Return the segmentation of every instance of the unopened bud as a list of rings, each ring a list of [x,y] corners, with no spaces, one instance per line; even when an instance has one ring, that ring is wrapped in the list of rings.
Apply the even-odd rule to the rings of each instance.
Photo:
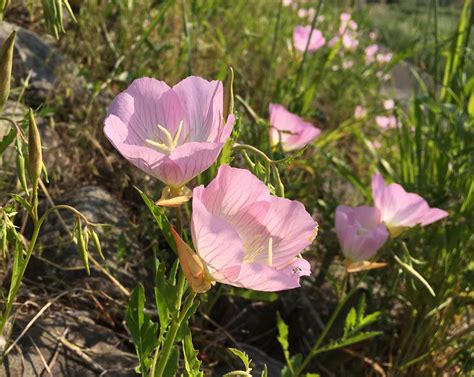
[[[224,86],[223,112],[223,114],[224,121],[226,121],[229,114],[233,114],[234,103],[233,88],[234,73],[232,68],[230,66],[229,69],[229,73],[226,82]]]
[[[0,110],[6,102],[9,96],[10,90],[13,59],[14,42],[16,35],[16,31],[13,31],[8,38],[3,44],[0,48]],[[1,2],[0,6],[2,6]]]
[[[41,140],[40,135],[34,116],[33,112],[30,108],[29,113],[29,125],[28,148],[28,166],[30,179],[33,185],[36,186],[38,182],[41,173],[42,167],[42,159]]]
[[[181,267],[182,268],[189,285],[196,293],[203,293],[209,290],[215,283],[210,276],[200,257],[191,249],[175,230],[171,226],[171,231],[176,243],[176,247]]]

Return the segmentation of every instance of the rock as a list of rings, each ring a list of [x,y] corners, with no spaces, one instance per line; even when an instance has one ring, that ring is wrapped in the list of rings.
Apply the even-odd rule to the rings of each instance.
[[[123,377],[136,376],[134,368],[138,364],[131,345],[118,336],[111,330],[97,324],[89,317],[87,312],[76,312],[62,306],[60,310],[53,311],[52,308],[48,309],[45,315],[38,320],[7,356],[0,368],[0,375],[14,377],[47,375],[45,361],[49,367],[53,376],[85,377],[102,375]],[[24,318],[17,319],[17,325],[23,328],[34,315],[34,311],[28,315],[28,319]],[[13,339],[19,334],[15,332]],[[59,306],[56,302],[53,306]]]
[[[16,86],[20,86],[23,80],[25,80],[31,71],[30,81],[25,98],[30,105],[38,105],[44,102],[48,95],[54,88],[56,81],[55,72],[64,60],[62,55],[52,42],[47,41],[36,34],[16,25],[3,21],[0,24],[0,44],[10,35],[12,31],[17,30],[17,35],[15,45],[13,72],[14,82]]]
[[[59,135],[52,127],[50,127],[46,118],[37,117],[36,121],[40,131],[43,149],[43,161],[50,177],[54,177],[59,175],[68,168],[69,162]],[[28,108],[20,103],[12,101],[8,101],[4,106],[2,116],[9,118],[19,125],[28,113]],[[0,165],[5,171],[9,171],[14,177],[16,166],[16,155],[14,149],[14,143],[12,143],[4,153],[0,157]],[[0,141],[9,132],[12,127],[11,123],[6,121],[0,121]]]

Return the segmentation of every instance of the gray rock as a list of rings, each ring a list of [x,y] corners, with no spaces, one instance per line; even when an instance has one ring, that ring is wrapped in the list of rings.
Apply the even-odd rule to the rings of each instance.
[[[134,371],[137,361],[130,344],[119,337],[111,330],[95,323],[87,312],[75,312],[65,306],[62,311],[49,309],[44,316],[37,321],[6,357],[0,368],[0,375],[7,377],[28,377],[48,375],[45,362],[50,369],[53,376],[85,377],[102,375],[115,377],[136,376]],[[22,322],[22,329],[35,313],[31,313],[27,318],[17,318],[17,326]],[[18,335],[14,334],[13,339]]]
[[[52,42],[41,38],[36,34],[16,25],[3,21],[0,24],[0,44],[10,35],[12,31],[17,30],[17,35],[15,45],[13,72],[15,86],[19,86],[24,79],[31,73],[30,81],[25,98],[30,104],[35,105],[43,103],[49,94],[54,88],[56,81],[55,72],[64,60],[62,55]]]

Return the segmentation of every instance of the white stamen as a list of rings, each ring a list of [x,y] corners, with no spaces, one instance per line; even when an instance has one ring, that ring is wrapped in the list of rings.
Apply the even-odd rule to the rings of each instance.
[[[168,154],[174,150],[178,144],[178,141],[183,129],[183,120],[181,120],[174,138],[172,137],[170,133],[166,128],[159,124],[155,126],[164,134],[167,143],[163,142],[163,140],[159,139],[159,142],[150,139],[146,139],[145,142],[150,145],[156,148],[163,153]]]
[[[271,268],[272,266],[272,262],[273,254],[272,245],[273,241],[271,237],[270,237],[268,241],[268,264]]]

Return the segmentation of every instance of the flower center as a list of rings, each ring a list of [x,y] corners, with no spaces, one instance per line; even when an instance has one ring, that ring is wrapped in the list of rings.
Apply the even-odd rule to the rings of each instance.
[[[146,139],[145,142],[149,145],[159,150],[159,151],[168,155],[177,147],[178,141],[182,131],[183,125],[183,120],[181,120],[179,124],[178,128],[173,138],[171,134],[165,127],[159,124],[155,125],[161,132],[164,136],[165,141],[160,138],[156,141],[150,139]]]
[[[273,259],[273,251],[272,247],[273,245],[273,241],[272,237],[269,238],[267,245],[263,244],[258,245],[260,237],[261,236],[257,236],[252,239],[244,243],[245,254],[244,258],[244,262],[248,263],[252,263],[256,261],[262,254],[267,256],[267,262],[268,266],[272,267]]]

